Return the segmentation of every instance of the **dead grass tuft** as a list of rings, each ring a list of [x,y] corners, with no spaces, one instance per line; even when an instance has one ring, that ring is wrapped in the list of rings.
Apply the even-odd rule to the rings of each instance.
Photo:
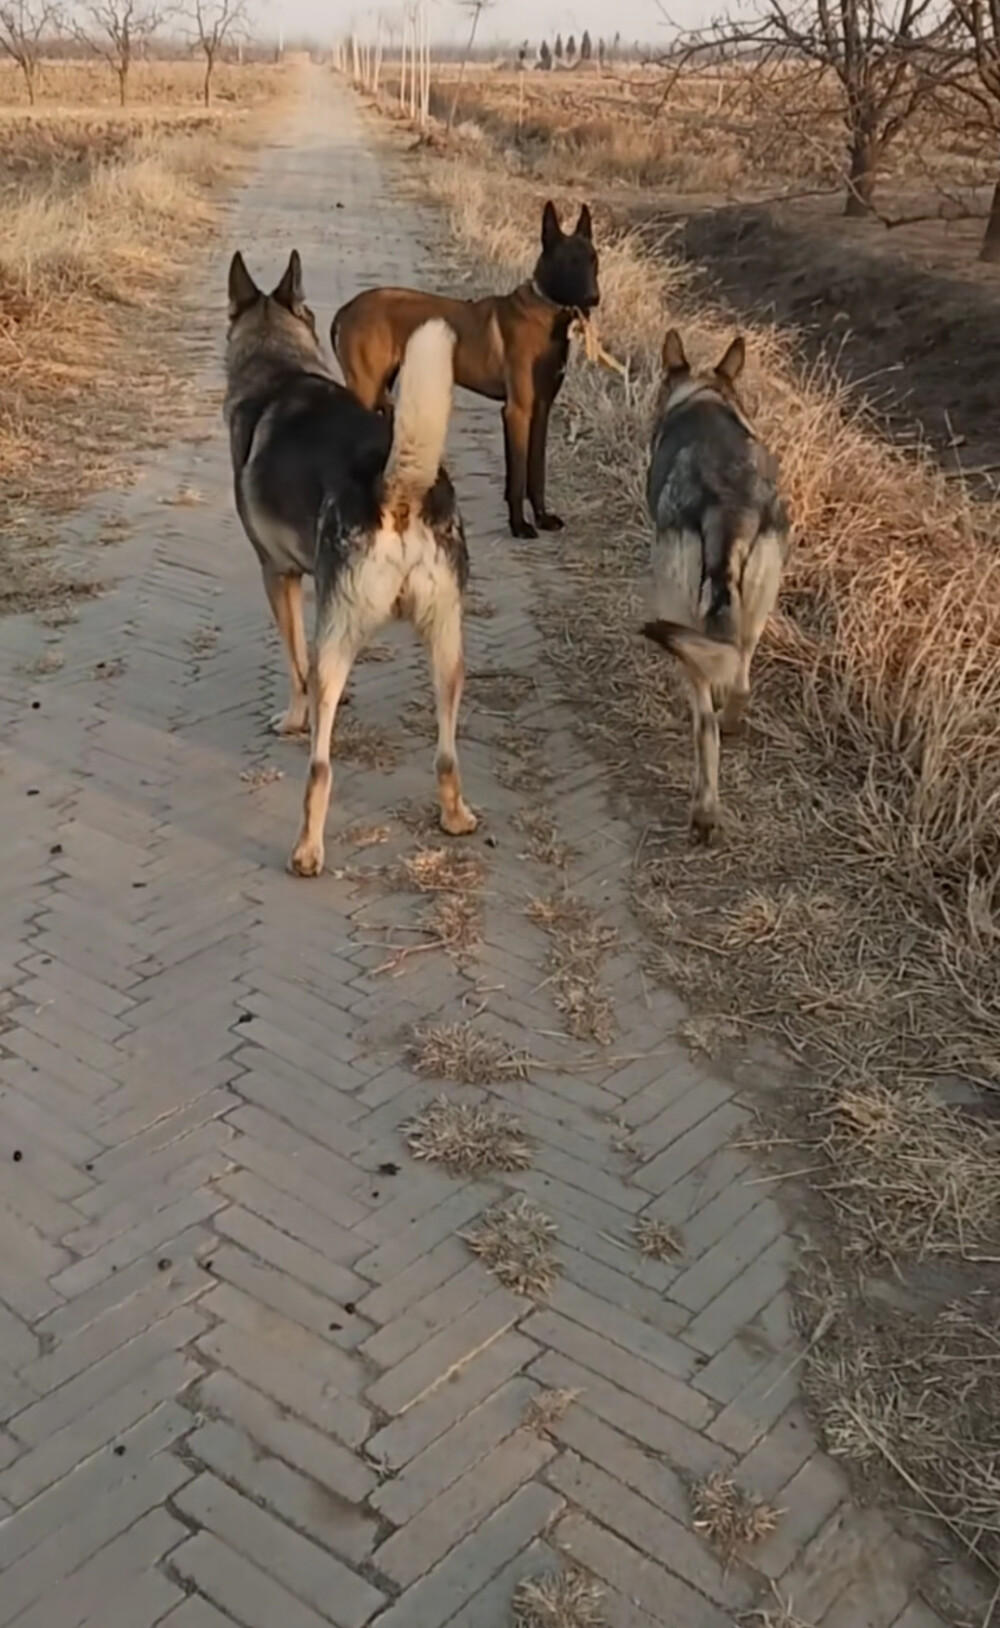
[[[341,713],[337,718],[332,747],[333,758],[349,761],[363,768],[380,771],[389,771],[397,766],[399,755],[399,748],[382,729],[375,725],[365,724],[348,714]]]
[[[565,869],[573,857],[574,849],[559,837],[557,824],[545,808],[527,807],[518,811],[512,818],[513,827],[527,838],[526,857],[539,864],[556,869]]]
[[[705,1536],[723,1555],[728,1562],[741,1550],[761,1541],[776,1531],[781,1513],[764,1500],[748,1493],[724,1472],[718,1470],[692,1488],[691,1495],[694,1529]]]
[[[250,767],[240,772],[240,779],[251,792],[281,781],[284,777],[284,771],[275,765],[265,763]]]
[[[471,1022],[432,1025],[416,1030],[408,1053],[416,1074],[469,1085],[486,1085],[527,1080],[530,1059],[527,1053],[519,1051],[505,1042],[476,1030]]]
[[[422,847],[414,854],[404,859],[402,868],[407,883],[420,892],[463,891],[479,888],[486,879],[487,867],[482,856],[473,850],[451,847]]]
[[[562,1420],[581,1393],[579,1389],[567,1388],[554,1388],[536,1391],[529,1400],[524,1415],[524,1427],[540,1437],[549,1437],[555,1426]]]
[[[600,968],[606,954],[617,942],[617,930],[601,925],[595,912],[582,901],[566,893],[530,901],[526,911],[528,918],[547,932],[550,943],[550,965],[554,989],[554,1002],[563,1017],[567,1031],[573,1038],[588,1040],[602,1046],[609,1045],[615,1034],[614,1001],[600,983]]]
[[[640,1252],[649,1258],[663,1262],[675,1260],[683,1251],[683,1245],[677,1232],[666,1223],[656,1218],[643,1216],[638,1219],[632,1229],[632,1235]]]
[[[522,1194],[489,1209],[478,1228],[461,1235],[473,1253],[479,1257],[504,1286],[528,1298],[542,1299],[548,1294],[560,1273],[559,1263],[548,1246],[558,1230],[556,1224]]]
[[[531,1147],[516,1119],[488,1105],[459,1103],[441,1096],[402,1127],[406,1142],[415,1159],[443,1164],[452,1174],[474,1174],[492,1170],[511,1171],[528,1168],[531,1162]]]
[[[483,911],[480,899],[469,893],[439,892],[421,915],[421,926],[441,947],[458,960],[465,960],[475,949],[481,941],[483,925]]]
[[[574,1568],[558,1573],[523,1579],[515,1591],[512,1606],[512,1628],[606,1628],[606,1620],[603,1610],[604,1591],[596,1581]]]

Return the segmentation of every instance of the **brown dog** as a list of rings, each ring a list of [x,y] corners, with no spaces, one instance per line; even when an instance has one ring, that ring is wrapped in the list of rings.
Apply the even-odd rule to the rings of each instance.
[[[564,379],[572,321],[599,306],[598,266],[589,209],[584,205],[573,233],[564,233],[552,202],[546,202],[542,223],[542,251],[532,277],[509,294],[468,301],[398,288],[378,288],[361,293],[336,312],[330,337],[348,387],[365,406],[391,412],[390,392],[411,334],[430,318],[443,318],[456,333],[455,382],[477,394],[503,403],[506,467],[506,497],[511,533],[518,538],[535,538],[538,530],[561,530],[563,521],[546,508],[545,492],[548,416]],[[536,524],[531,526],[524,516],[525,497],[530,501]]]

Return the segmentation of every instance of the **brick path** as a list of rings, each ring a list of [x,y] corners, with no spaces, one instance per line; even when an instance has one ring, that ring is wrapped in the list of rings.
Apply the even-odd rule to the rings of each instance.
[[[341,763],[323,881],[297,884],[282,870],[297,822],[304,749],[268,737],[263,720],[283,702],[284,677],[252,557],[233,517],[223,433],[165,456],[127,499],[108,498],[135,533],[115,554],[118,586],[55,634],[29,619],[5,623],[0,671],[0,822],[5,838],[0,911],[0,1623],[23,1628],[321,1628],[505,1628],[515,1581],[572,1555],[605,1582],[610,1628],[718,1628],[782,1596],[803,1622],[834,1628],[940,1628],[941,1619],[911,1599],[923,1557],[847,1501],[842,1476],[817,1450],[796,1397],[783,1217],[737,1147],[749,1113],[735,1088],[695,1065],[673,1036],[680,1007],[642,982],[623,892],[634,836],[606,807],[602,768],[585,756],[529,615],[534,596],[559,584],[558,544],[517,552],[504,535],[496,411],[463,401],[450,440],[484,614],[468,621],[471,682],[463,719],[466,790],[487,821],[471,846],[485,864],[483,942],[463,965],[436,948],[388,962],[428,941],[415,928],[427,900],[363,880],[358,871],[411,854],[418,839],[393,810],[433,804],[422,658],[407,636],[390,634],[391,659],[358,667],[352,727],[383,730],[394,767]],[[389,210],[392,187],[345,92],[323,82],[263,159],[198,295],[212,320],[214,382],[227,254],[241,241],[254,271],[273,276],[296,243],[321,324],[360,283],[432,277],[411,203]],[[512,1177],[472,1181],[410,1159],[398,1126],[440,1089],[408,1071],[403,1040],[413,1021],[461,1021],[481,1012],[478,1025],[541,1058],[529,1081],[495,1088],[535,1141],[532,1168]],[[618,1035],[605,1051],[567,1037],[544,930],[525,919],[525,901],[566,887],[621,935],[601,968]],[[557,1221],[561,1280],[537,1307],[499,1286],[458,1236],[497,1198],[518,1188]],[[750,1567],[724,1568],[692,1529],[684,1482],[719,1465],[787,1512]],[[563,882],[517,820],[525,805],[546,810],[573,851]],[[684,1255],[669,1264],[641,1256],[631,1233],[640,1215],[678,1227]],[[546,1436],[523,1425],[528,1399],[552,1387],[581,1393]],[[552,777],[531,791],[510,740],[534,745]],[[48,637],[64,664],[46,677],[30,670]]]

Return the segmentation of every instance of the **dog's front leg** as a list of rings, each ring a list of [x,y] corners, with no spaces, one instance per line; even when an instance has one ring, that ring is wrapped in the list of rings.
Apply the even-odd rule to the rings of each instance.
[[[564,523],[558,515],[547,510],[545,500],[547,435],[551,401],[540,396],[535,400],[530,423],[527,484],[529,497],[538,529],[542,531],[557,531],[563,529]]]
[[[517,538],[532,539],[538,536],[536,527],[526,520],[524,511],[527,489],[528,452],[531,421],[530,410],[515,399],[508,398],[503,411],[506,467],[506,488],[505,493],[511,534]]]

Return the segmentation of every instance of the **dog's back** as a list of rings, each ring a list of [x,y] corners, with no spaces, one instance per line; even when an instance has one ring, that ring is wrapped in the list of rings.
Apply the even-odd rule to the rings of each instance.
[[[668,620],[687,622],[721,638],[735,637],[734,594],[739,592],[747,560],[759,535],[787,532],[787,522],[777,488],[777,462],[754,438],[740,416],[723,399],[713,396],[695,397],[666,412],[654,430],[647,484],[647,501],[656,532],[653,560],[659,600],[665,595],[669,603],[658,603],[657,612]]]

